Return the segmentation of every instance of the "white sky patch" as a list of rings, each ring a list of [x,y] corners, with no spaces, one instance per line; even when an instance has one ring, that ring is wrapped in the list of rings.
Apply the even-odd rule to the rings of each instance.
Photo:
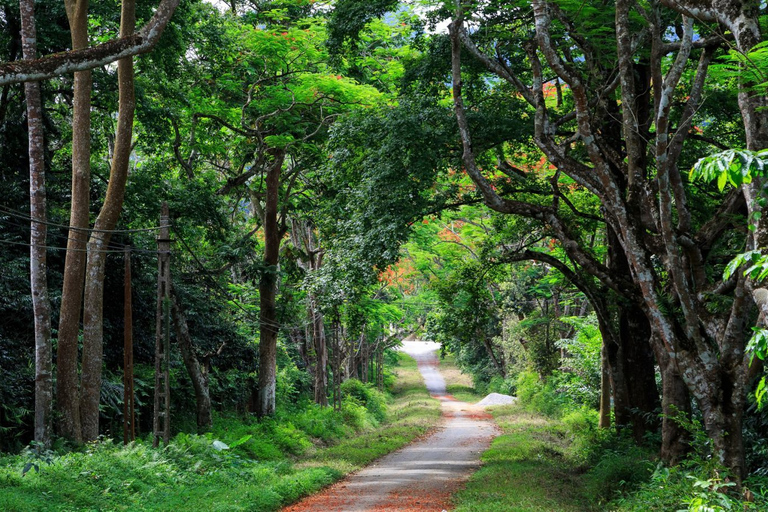
[[[226,2],[221,0],[204,0],[205,2],[210,4],[217,8],[220,12],[225,12],[231,10],[231,6]]]
[[[431,12],[439,8],[441,2],[436,2],[428,0],[418,0],[411,2],[404,2],[411,7],[413,12],[421,18],[426,20],[426,16]],[[433,28],[430,26],[425,26],[425,32],[431,34],[444,34],[448,33],[448,27],[451,21],[449,18],[440,22]]]

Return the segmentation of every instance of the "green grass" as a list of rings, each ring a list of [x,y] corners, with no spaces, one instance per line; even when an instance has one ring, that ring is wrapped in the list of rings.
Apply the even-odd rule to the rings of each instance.
[[[217,417],[213,433],[206,436],[179,434],[167,448],[155,450],[142,441],[125,447],[108,441],[89,445],[82,451],[53,456],[52,464],[41,463],[39,474],[32,470],[23,477],[21,472],[30,455],[0,457],[0,510],[5,512],[50,511],[164,511],[172,510],[239,511],[272,511],[316,491],[425,433],[440,420],[439,402],[428,397],[414,360],[400,353],[401,364],[392,397],[388,402],[386,420],[381,423],[355,399],[346,400],[341,413],[308,405],[292,412],[281,412],[273,421],[247,422],[229,417]],[[230,450],[218,451],[211,446],[215,438],[233,446]]]
[[[483,466],[471,478],[464,489],[453,496],[457,512],[505,511],[514,512],[550,512],[591,511],[634,512],[688,510],[768,510],[768,479],[753,478],[744,482],[754,493],[753,502],[746,502],[721,477],[711,461],[689,460],[676,468],[666,468],[655,462],[655,449],[639,447],[630,439],[618,436],[611,430],[596,429],[595,413],[586,409],[572,410],[560,419],[527,410],[522,404],[494,407],[491,411],[503,432],[482,456]]]
[[[584,485],[580,480],[580,469],[570,467],[567,458],[569,444],[564,427],[560,422],[527,412],[517,405],[496,407],[491,411],[504,433],[495,439],[489,449],[482,456],[483,466],[471,478],[464,489],[454,496],[457,511],[567,511],[579,511],[600,510],[592,506],[592,500],[585,495]]]

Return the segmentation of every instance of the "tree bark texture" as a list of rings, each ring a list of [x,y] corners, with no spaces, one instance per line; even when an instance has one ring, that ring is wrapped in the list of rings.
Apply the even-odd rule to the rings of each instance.
[[[610,370],[607,353],[606,341],[604,337],[601,349],[601,378],[600,399],[598,428],[610,428],[611,424],[611,399]]]
[[[91,106],[92,77],[91,70],[75,73],[72,114],[72,178],[70,216],[59,321],[57,353],[57,405],[60,415],[59,430],[61,435],[76,444],[82,443],[78,371],[78,339],[83,293],[86,253],[87,232],[89,225]],[[66,0],[65,5],[70,27],[73,50],[86,48],[88,44],[87,23],[88,0]]]
[[[275,412],[277,339],[279,331],[276,310],[277,281],[279,258],[279,251],[282,235],[278,222],[280,176],[285,155],[282,151],[276,151],[273,162],[267,170],[266,179],[266,196],[264,212],[264,227],[265,245],[263,262],[264,266],[259,282],[260,306],[260,328],[258,385],[256,411],[258,417],[272,416]]]
[[[659,392],[656,386],[654,362],[654,356],[651,346],[651,329],[646,316],[638,304],[632,302],[618,300],[616,306],[616,334],[606,346],[613,390],[615,421],[617,429],[631,428],[636,442],[642,442],[647,432],[655,431],[658,425],[656,416],[660,408]],[[628,274],[630,270],[624,252],[613,230],[609,226],[607,230],[608,264],[612,271],[619,274]]]
[[[116,227],[122,208],[127,180],[132,142],[135,100],[133,58],[129,57],[118,61],[119,106],[114,151],[111,165],[109,182],[104,203],[96,220],[88,244],[84,296],[83,323],[84,327],[80,403],[81,423],[84,441],[95,440],[99,434],[99,408],[103,359],[103,300],[104,280],[107,252],[112,230]],[[122,0],[120,35],[125,36],[133,33],[135,26],[135,0]]]
[[[313,295],[308,296],[308,308],[312,317],[312,339],[315,357],[314,402],[322,406],[328,406],[327,383],[328,353],[326,339],[323,315],[318,306],[317,298]]]
[[[660,451],[660,456],[662,460],[670,464],[676,464],[682,461],[685,456],[689,451],[690,434],[679,421],[681,419],[685,420],[691,417],[692,410],[691,396],[674,362],[665,351],[658,349],[659,344],[654,344],[656,354],[662,378],[662,443]]]
[[[707,276],[706,268],[713,244],[733,224],[725,216],[742,208],[727,198],[713,218],[695,229],[678,163],[679,156],[701,102],[705,77],[720,42],[694,41],[695,20],[719,21],[732,31],[740,50],[746,51],[760,40],[756,3],[721,0],[663,0],[664,4],[683,12],[682,33],[674,45],[663,42],[667,18],[657,2],[641,13],[649,22],[648,32],[629,31],[630,11],[637,6],[629,0],[617,0],[615,20],[618,68],[604,68],[589,42],[576,33],[570,41],[584,53],[584,63],[568,60],[549,31],[555,17],[568,28],[569,19],[559,5],[543,0],[532,0],[535,36],[522,43],[528,57],[530,77],[526,82],[505,64],[504,56],[487,56],[473,40],[463,26],[465,13],[459,1],[451,28],[454,104],[464,149],[464,164],[489,208],[538,220],[554,232],[572,263],[627,300],[639,304],[649,324],[658,361],[673,360],[678,374],[698,404],[718,459],[738,479],[743,476],[744,466],[741,425],[746,392],[747,363],[744,354],[748,319],[753,307],[749,293],[750,283],[740,277],[735,284],[730,311],[716,314],[709,312],[707,295],[722,288]],[[462,46],[494,73],[517,89],[534,110],[535,141],[550,163],[600,200],[607,225],[615,234],[628,271],[619,275],[595,259],[569,230],[555,205],[549,207],[501,197],[475,164],[470,131],[461,94],[460,54]],[[741,92],[739,100],[747,131],[747,146],[752,149],[765,148],[768,114],[756,105],[765,100]],[[564,115],[551,111],[544,98],[543,87],[553,74],[567,85],[575,108]],[[665,410],[671,402],[685,404],[672,372],[667,372]],[[768,246],[768,231],[760,226],[751,244],[757,247]],[[621,105],[608,105],[605,101],[621,85]],[[561,136],[557,129],[566,122],[575,128],[574,136]],[[647,126],[655,125],[654,145],[648,150]],[[649,61],[635,61],[641,49],[650,56]],[[667,440],[671,460],[676,458],[673,441]],[[681,81],[688,66],[692,68],[691,80]],[[574,157],[573,146],[579,146],[581,158]],[[687,95],[681,106],[677,99],[680,93]],[[647,171],[652,162],[657,172]]]
[[[657,419],[661,406],[659,394],[655,379],[654,358],[650,342],[651,332],[649,323],[642,310],[636,305],[620,307],[619,316],[619,332],[621,363],[624,375],[623,384],[626,391],[628,409],[622,413],[622,425],[630,425],[636,442],[643,442],[646,433],[657,431],[659,424]],[[616,423],[619,424],[619,414],[616,413]]]
[[[41,446],[46,448],[50,445],[53,399],[51,329],[51,317],[47,278],[46,242],[47,230],[43,113],[40,82],[28,82],[24,84],[27,107],[28,147],[30,177],[30,280],[34,319],[35,351],[35,392],[34,439]],[[25,59],[35,59],[37,51],[34,0],[20,0],[22,50]]]

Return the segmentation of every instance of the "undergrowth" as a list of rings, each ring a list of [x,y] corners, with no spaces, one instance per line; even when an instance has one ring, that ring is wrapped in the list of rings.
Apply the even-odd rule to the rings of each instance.
[[[310,494],[379,457],[406,444],[436,424],[440,415],[439,404],[427,394],[413,360],[400,353],[399,376],[389,397],[355,380],[344,384],[342,410],[336,411],[305,402],[297,404],[290,410],[282,410],[273,418],[262,420],[223,415],[216,417],[212,432],[205,435],[179,433],[165,448],[153,449],[148,438],[125,446],[108,439],[86,445],[82,450],[38,456],[30,450],[18,455],[0,457],[0,510],[5,512],[98,510],[103,511],[157,511],[180,510],[233,511],[271,511]]]
[[[638,446],[630,439],[617,434],[614,429],[598,429],[597,412],[587,407],[568,407],[553,385],[541,382],[535,374],[523,373],[517,381],[518,404],[492,408],[491,412],[503,432],[483,455],[483,467],[472,476],[465,489],[453,496],[457,511],[615,511],[619,512],[676,511],[706,512],[768,510],[768,478],[756,474],[745,481],[743,489],[739,490],[707,452],[706,437],[696,421],[686,424],[693,439],[702,438],[702,446],[694,445],[694,452],[687,461],[671,469],[657,462],[655,446]]]

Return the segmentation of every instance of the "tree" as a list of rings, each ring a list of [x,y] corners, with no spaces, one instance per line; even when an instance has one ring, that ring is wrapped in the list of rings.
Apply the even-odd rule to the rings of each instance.
[[[241,47],[235,66],[230,54],[220,55],[221,59],[201,62],[198,71],[204,83],[184,111],[186,126],[180,126],[176,158],[190,176],[194,176],[197,167],[208,162],[221,173],[222,181],[218,194],[246,197],[251,218],[264,233],[264,250],[261,267],[258,272],[260,310],[259,315],[260,343],[258,392],[254,395],[256,415],[267,416],[274,414],[275,400],[277,341],[280,328],[276,301],[279,279],[280,248],[290,225],[291,210],[303,201],[306,188],[306,176],[319,166],[320,145],[326,136],[328,127],[342,113],[377,101],[379,96],[376,90],[334,73],[328,67],[328,57],[322,45],[325,35],[321,17],[292,17],[279,10],[253,13],[253,25],[239,23],[213,12],[206,29],[208,38],[198,42],[205,55],[217,56],[224,40]],[[223,131],[230,138],[226,148],[215,141]],[[188,143],[182,144],[180,132],[188,129]],[[213,104],[209,101],[210,95],[223,99]],[[209,140],[203,141],[202,133],[215,135]]]
[[[641,308],[650,325],[652,343],[665,380],[665,406],[674,396],[666,385],[677,378],[672,369],[678,366],[682,380],[701,408],[705,426],[719,460],[739,479],[744,473],[741,419],[744,409],[748,360],[744,357],[745,323],[751,308],[744,278],[725,284],[709,280],[705,270],[717,261],[713,249],[731,224],[724,214],[740,212],[745,202],[734,193],[722,200],[710,222],[700,208],[689,203],[694,191],[684,181],[678,168],[696,116],[700,111],[707,69],[722,40],[716,35],[694,39],[694,18],[685,18],[676,41],[668,41],[669,14],[654,3],[649,11],[628,2],[617,2],[614,21],[603,20],[616,29],[601,36],[587,32],[602,11],[570,11],[568,6],[536,0],[532,2],[535,34],[493,56],[481,51],[477,36],[467,32],[463,18],[470,13],[458,4],[451,29],[455,109],[464,144],[464,165],[490,207],[498,211],[540,219],[554,229],[570,261]],[[625,260],[631,282],[606,267],[584,248],[563,223],[557,210],[501,197],[478,168],[461,94],[461,59],[462,47],[500,79],[510,84],[534,110],[535,143],[558,170],[600,199],[608,228],[616,238],[615,254]],[[572,109],[562,111],[546,101],[544,77],[550,72],[567,85]],[[710,300],[723,294],[733,298],[729,307],[713,313]],[[624,117],[620,133],[615,121],[620,99]],[[504,57],[504,52],[525,50],[526,67],[519,56]],[[686,73],[689,60],[698,59],[697,70]],[[614,68],[607,52],[616,56],[619,66]],[[668,67],[666,56],[672,54],[674,59]],[[484,21],[484,13],[470,14]],[[649,92],[650,76],[656,86]],[[639,30],[638,25],[647,25],[648,31]],[[633,56],[641,55],[639,65]]]
[[[92,79],[90,71],[79,71],[75,77],[75,101],[73,107],[73,177],[70,227],[59,327],[58,362],[58,404],[62,414],[61,429],[63,435],[77,443],[96,439],[99,434],[99,407],[103,358],[103,289],[107,249],[112,231],[116,226],[122,207],[132,146],[133,123],[135,104],[132,56],[118,61],[119,108],[109,184],[104,203],[92,229],[88,229],[89,223],[91,98]],[[74,49],[87,47],[87,1],[66,3]],[[126,1],[122,3],[120,37],[127,37],[135,32],[135,2]],[[78,387],[77,366],[77,339],[81,301],[83,301],[83,342],[81,375]],[[85,240],[90,231],[90,238],[86,247]]]
[[[57,353],[57,407],[61,415],[59,425],[60,434],[78,444],[83,442],[81,423],[78,382],[78,339],[85,273],[87,230],[89,226],[89,205],[91,142],[90,144],[92,74],[90,70],[75,72],[72,112],[72,186],[68,240],[59,321]],[[87,19],[87,2],[82,0],[69,0],[65,4],[74,51],[88,46]]]
[[[315,226],[310,219],[302,220],[292,219],[290,236],[293,246],[301,252],[297,260],[298,265],[303,269],[306,274],[305,280],[309,282],[306,303],[307,318],[306,339],[310,341],[315,356],[314,367],[314,401],[320,405],[328,406],[327,387],[328,346],[327,346],[323,313],[320,306],[317,290],[313,289],[312,280],[317,274],[323,264],[324,250],[319,243]]]
[[[52,362],[50,303],[48,295],[46,245],[47,237],[43,114],[40,86],[39,82],[26,82],[25,89],[27,108],[28,140],[30,187],[29,186],[31,231],[30,240],[30,276],[35,328],[35,439],[42,447],[50,446],[53,403]],[[22,32],[23,55],[25,59],[35,59],[37,51],[37,41],[33,0],[22,0],[20,4]]]

